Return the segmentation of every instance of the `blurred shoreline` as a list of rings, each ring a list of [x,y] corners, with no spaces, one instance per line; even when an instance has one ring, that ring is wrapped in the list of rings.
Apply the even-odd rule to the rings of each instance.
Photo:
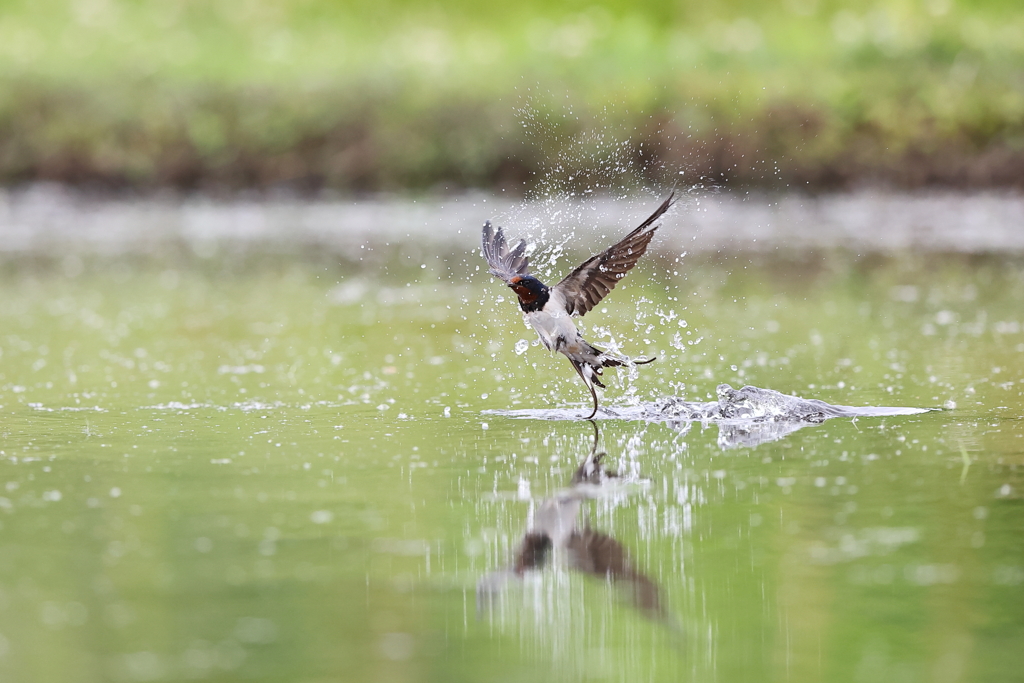
[[[721,3],[657,0],[641,3],[594,2],[442,3],[281,0],[140,3],[123,0],[56,0],[10,4],[0,17],[0,186],[52,181],[101,190],[215,192],[280,189],[311,195],[326,190],[350,193],[499,190],[523,196],[556,183],[562,191],[657,184],[684,171],[688,182],[745,189],[836,191],[871,186],[902,188],[1024,188],[1024,17],[1014,4],[940,0],[906,3],[729,0]]]
[[[342,193],[500,191],[522,196],[554,184],[566,192],[594,187],[636,187],[684,174],[689,182],[734,189],[848,191],[867,186],[900,189],[1024,189],[1024,95],[1016,83],[995,83],[959,92],[941,69],[923,82],[901,80],[876,93],[878,75],[837,71],[821,78],[846,81],[842,88],[857,104],[830,102],[817,93],[798,93],[793,85],[778,86],[779,93],[765,95],[767,74],[747,74],[749,82],[726,75],[716,86],[711,73],[694,76],[691,69],[683,79],[665,74],[639,96],[601,90],[579,78],[570,86],[536,84],[519,95],[510,82],[481,92],[474,83],[452,83],[433,89],[411,77],[397,76],[393,92],[383,92],[378,84],[332,85],[293,89],[283,86],[173,85],[159,81],[98,82],[89,87],[61,84],[44,87],[0,78],[0,184],[11,186],[49,181],[102,192],[171,191],[228,194],[252,190],[314,195],[326,190]]]

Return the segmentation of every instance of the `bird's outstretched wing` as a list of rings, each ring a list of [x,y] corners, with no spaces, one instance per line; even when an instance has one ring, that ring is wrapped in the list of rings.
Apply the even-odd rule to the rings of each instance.
[[[560,282],[553,289],[561,293],[566,303],[567,311],[571,314],[584,315],[600,302],[615,286],[637,262],[644,253],[655,231],[659,226],[654,224],[657,219],[663,215],[674,202],[674,191],[644,222],[618,243],[603,252],[588,259]]]
[[[527,246],[525,241],[521,241],[510,251],[501,227],[495,230],[489,220],[483,226],[482,237],[482,254],[488,265],[491,274],[508,282],[514,277],[529,275],[528,258],[524,255]]]

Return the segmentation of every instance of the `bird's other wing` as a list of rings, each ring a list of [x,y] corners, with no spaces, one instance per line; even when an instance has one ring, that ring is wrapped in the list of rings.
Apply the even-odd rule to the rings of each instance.
[[[489,267],[489,273],[508,282],[515,276],[523,276],[529,274],[528,259],[524,254],[527,246],[525,241],[521,241],[510,251],[501,227],[495,230],[489,220],[483,226],[482,237],[482,254]]]
[[[657,219],[663,215],[674,202],[674,191],[645,221],[619,242],[603,252],[588,259],[560,282],[552,289],[562,294],[566,302],[568,313],[583,316],[602,300],[637,262],[644,253],[655,231],[659,226],[654,224]]]

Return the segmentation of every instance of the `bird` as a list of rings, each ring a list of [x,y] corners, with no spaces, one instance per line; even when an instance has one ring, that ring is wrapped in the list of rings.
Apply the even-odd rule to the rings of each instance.
[[[659,225],[657,221],[675,202],[674,190],[652,214],[618,243],[585,261],[557,284],[550,288],[530,273],[526,241],[522,241],[510,249],[502,227],[494,228],[489,220],[485,222],[482,232],[482,255],[492,275],[504,281],[516,294],[525,320],[537,333],[540,340],[549,351],[565,354],[591,394],[593,401],[593,411],[584,419],[592,419],[598,413],[598,399],[595,387],[605,387],[600,378],[603,368],[651,363],[655,358],[636,360],[621,356],[614,356],[586,341],[579,332],[572,318],[583,316],[597,305],[633,267],[645,252]]]

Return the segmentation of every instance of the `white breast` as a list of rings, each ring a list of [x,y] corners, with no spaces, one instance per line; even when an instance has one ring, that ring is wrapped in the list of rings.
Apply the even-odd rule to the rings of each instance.
[[[564,300],[557,293],[553,293],[548,302],[542,310],[523,314],[526,322],[534,328],[545,347],[552,351],[563,350],[567,348],[574,349],[578,344],[578,332],[570,314],[566,312]]]

